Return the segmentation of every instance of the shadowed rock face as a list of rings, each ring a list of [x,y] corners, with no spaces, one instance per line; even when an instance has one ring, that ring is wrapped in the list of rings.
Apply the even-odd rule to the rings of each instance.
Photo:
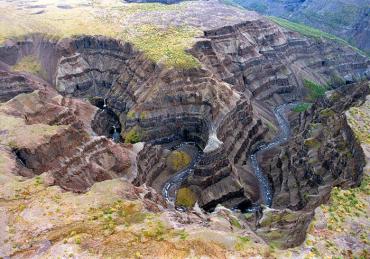
[[[267,173],[272,181],[275,192],[273,203],[274,208],[289,208],[294,210],[309,209],[314,208],[326,200],[333,186],[341,186],[347,188],[359,185],[362,175],[362,170],[365,164],[362,150],[348,125],[343,112],[356,102],[362,100],[370,93],[368,82],[364,82],[357,85],[347,85],[333,91],[328,99],[320,101],[309,110],[299,115],[292,116],[292,123],[294,127],[294,137],[280,149],[276,149],[261,157],[263,170]]]
[[[110,140],[104,137],[92,137],[90,124],[96,109],[91,105],[79,100],[60,96],[50,86],[40,88],[39,84],[30,80],[28,82],[31,89],[39,89],[32,93],[19,95],[1,106],[0,114],[9,120],[10,126],[12,120],[20,120],[26,133],[18,138],[12,145],[12,150],[16,155],[19,162],[23,165],[24,169],[18,171],[20,175],[36,175],[46,172],[49,176],[50,184],[56,184],[67,190],[78,192],[84,192],[96,182],[123,176],[127,176],[127,169],[131,166],[126,150],[120,145],[115,144]],[[2,141],[6,141],[21,129],[11,128],[2,133]],[[51,129],[57,128],[55,132],[50,135],[45,128],[47,124]],[[18,74],[8,73],[9,76],[23,78]],[[31,134],[27,135],[28,127]],[[39,134],[40,138],[35,137]]]
[[[272,108],[284,103],[303,100],[307,93],[302,83],[303,79],[309,79],[321,83],[326,83],[336,76],[358,78],[362,77],[369,71],[369,60],[346,47],[342,47],[330,42],[311,40],[280,28],[267,20],[261,19],[205,32],[190,51],[199,59],[202,67],[185,70],[166,67],[152,62],[130,44],[103,37],[84,36],[52,42],[43,40],[34,36],[19,44],[11,43],[0,49],[0,60],[10,66],[23,55],[39,53],[40,46],[45,47],[51,55],[43,61],[51,63],[47,72],[49,81],[53,82],[56,90],[65,97],[56,94],[37,101],[31,105],[42,104],[45,108],[31,114],[27,111],[20,112],[18,116],[26,116],[29,124],[43,121],[50,125],[64,125],[63,132],[53,136],[48,143],[41,143],[35,147],[18,149],[16,154],[32,172],[49,172],[55,182],[67,190],[83,192],[95,182],[124,175],[138,185],[153,185],[161,177],[168,149],[155,143],[177,140],[184,141],[194,141],[202,148],[209,147],[192,169],[193,173],[184,181],[183,186],[189,187],[196,195],[200,206],[211,211],[220,203],[230,208],[244,209],[253,203],[261,201],[261,191],[248,158],[260,144],[267,143],[277,134],[278,129]],[[360,178],[363,158],[350,130],[341,116],[343,109],[359,97],[355,94],[339,108],[333,103],[317,102],[310,111],[301,115],[290,115],[295,137],[281,149],[277,148],[258,157],[263,170],[269,177],[275,191],[272,214],[274,225],[282,235],[270,236],[266,216],[261,222],[261,235],[267,240],[284,240],[284,246],[293,246],[301,242],[312,214],[311,210],[325,199],[332,186],[345,182],[350,186],[357,183]],[[109,136],[112,124],[120,124],[123,139],[130,130],[136,130],[141,140],[147,142],[137,156],[137,173],[135,177],[127,172],[129,165],[128,153],[121,144],[115,144],[104,137],[91,137],[91,125],[99,135]],[[93,105],[79,104],[75,97],[106,100],[106,109],[80,114],[81,108]],[[321,124],[315,136],[307,136],[312,123]],[[316,136],[324,145],[322,149],[317,149],[316,145],[307,149],[305,145],[315,144]],[[323,109],[335,109],[335,117]],[[322,163],[315,162],[319,156],[324,156]],[[101,101],[91,102],[101,108]],[[293,213],[294,217],[286,221],[287,215]],[[335,161],[336,166],[327,161]],[[209,145],[210,140],[217,144]],[[329,127],[335,131],[327,132]]]
[[[41,83],[35,82],[25,76],[20,74],[16,74],[4,71],[0,71],[0,103],[8,101],[19,94],[24,93],[29,93],[33,91],[42,87]]]
[[[337,76],[343,77],[349,75],[358,78],[366,77],[369,70],[369,59],[354,52],[350,48],[339,46],[334,42],[313,40],[301,37],[299,34],[288,31],[279,27],[264,18],[254,21],[250,21],[236,25],[204,32],[205,40],[198,42],[192,51],[203,63],[221,79],[233,85],[237,90],[251,92],[254,98],[268,104],[273,104],[280,100],[272,97],[277,93],[286,101],[300,99],[305,95],[305,90],[302,85],[302,78],[310,79],[325,83]]]
[[[242,6],[266,15],[282,17],[292,21],[302,23],[338,36],[346,40],[355,46],[369,53],[370,49],[370,44],[368,40],[370,36],[369,23],[369,8],[368,1],[364,0],[358,0],[344,1],[336,0],[328,1],[312,0],[308,1],[302,0],[284,0],[280,1],[268,0],[232,0]]]

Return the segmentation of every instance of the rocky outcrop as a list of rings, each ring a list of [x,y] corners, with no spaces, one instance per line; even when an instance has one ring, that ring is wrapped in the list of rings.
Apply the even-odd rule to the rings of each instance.
[[[8,102],[4,112],[21,120],[23,125],[33,126],[40,124],[56,127],[47,137],[38,136],[37,141],[18,146],[13,150],[20,161],[34,174],[48,172],[54,183],[67,190],[83,192],[96,182],[119,177],[135,178],[133,184],[153,186],[158,192],[172,175],[167,171],[166,158],[170,148],[161,144],[175,141],[193,141],[206,151],[197,161],[192,160],[190,177],[182,184],[196,194],[198,203],[202,208],[211,211],[220,203],[227,207],[244,210],[250,208],[251,204],[260,202],[262,195],[249,158],[260,146],[269,142],[277,133],[278,126],[272,109],[283,103],[304,100],[308,91],[303,85],[303,79],[309,79],[321,83],[327,83],[336,77],[357,79],[363,77],[369,71],[369,60],[350,49],[325,40],[311,40],[277,26],[263,18],[231,26],[206,31],[190,51],[198,58],[201,66],[188,69],[171,68],[148,60],[143,53],[134,49],[131,44],[104,37],[82,36],[66,39],[53,43],[54,53],[48,75],[52,76],[55,88],[62,96],[51,90],[34,92],[32,96],[21,95]],[[325,200],[333,185],[352,185],[358,183],[361,175],[361,153],[341,114],[345,108],[362,93],[357,90],[352,93],[345,92],[338,104],[329,100],[316,103],[310,110],[300,115],[291,115],[295,137],[281,149],[275,148],[258,156],[262,169],[269,177],[274,193],[273,207],[278,215],[272,225],[282,236],[265,236],[266,240],[279,240],[287,246],[292,246],[300,242],[310,219],[312,209]],[[93,137],[93,130],[100,135],[111,136],[112,126],[120,127],[123,140],[127,142],[147,142],[137,156],[137,175],[132,176],[126,146],[114,143],[105,137]],[[24,50],[14,44],[3,47],[13,50],[16,56]],[[25,43],[32,51],[36,51],[39,39]],[[286,219],[286,208],[296,211],[293,218]],[[90,100],[100,111],[84,101],[77,101],[76,97]],[[2,62],[13,62],[10,56],[0,56]],[[261,236],[270,231],[264,222]]]
[[[281,210],[277,210],[266,208],[263,213],[263,217],[258,221],[256,233],[265,240],[270,243],[272,243],[280,248],[285,249],[291,247],[296,246],[300,244],[305,240],[306,234],[307,229],[314,215],[314,211],[302,212],[298,212],[292,211],[288,209]]]
[[[0,102],[5,102],[22,93],[29,93],[37,89],[42,88],[42,85],[34,82],[25,76],[24,75],[16,74],[4,71],[0,71]]]
[[[252,107],[248,101],[242,100],[236,106],[222,121],[218,129],[217,135],[222,144],[220,147],[213,151],[204,154],[201,161],[196,165],[193,175],[190,176],[185,185],[189,185],[200,197],[199,203],[204,209],[211,210],[216,207],[219,203],[230,208],[246,207],[260,198],[258,184],[252,171],[244,166],[249,158],[248,154],[251,152],[253,146],[264,138],[268,130],[262,124],[261,120],[254,119]]]
[[[348,47],[340,47],[334,42],[304,38],[297,34],[281,28],[266,19],[252,21],[204,32],[204,40],[200,40],[192,49],[192,53],[222,80],[232,84],[237,90],[250,92],[257,99],[273,105],[282,99],[276,99],[275,94],[282,98],[287,102],[302,98],[306,92],[302,84],[301,78],[311,79],[323,83],[330,81],[333,77],[350,75],[356,78],[366,77],[369,70],[369,60],[365,57],[358,54]]]
[[[46,80],[50,83],[54,83],[56,67],[57,67],[57,62],[60,56],[58,49],[56,46],[57,40],[49,38],[48,36],[40,34],[32,34],[30,35],[26,35],[23,40],[18,41],[14,40],[8,40],[4,45],[0,47],[0,61],[9,66],[13,66],[24,57],[29,56],[35,56],[41,64],[42,69],[44,73],[42,73]]]
[[[273,207],[282,209],[287,207],[294,210],[311,209],[326,201],[333,186],[352,187],[358,185],[361,179],[364,163],[364,156],[361,148],[352,131],[349,127],[344,116],[344,111],[355,102],[369,94],[368,82],[363,82],[358,85],[348,85],[332,91],[325,100],[317,102],[310,110],[295,116],[292,122],[295,126],[295,135],[281,150],[276,150],[263,155],[260,159],[263,169],[270,177],[273,183],[274,191]]]
[[[352,44],[370,54],[370,47],[368,39],[370,37],[369,24],[369,7],[367,0],[354,0],[349,2],[345,2],[337,0],[323,2],[319,0],[312,0],[308,1],[300,0],[284,0],[280,1],[268,0],[247,0],[241,1],[235,0],[239,5],[266,15],[282,17],[292,21],[302,23],[322,30],[345,39]]]
[[[145,145],[143,149],[138,153],[138,177],[135,179],[134,184],[139,186],[140,185],[146,184],[150,187],[152,185],[154,180],[166,169],[166,150],[158,145]]]
[[[2,106],[0,112],[5,119],[9,121],[7,128],[1,135],[2,143],[10,146],[21,165],[34,175],[41,174],[45,172],[50,176],[50,184],[56,184],[67,190],[78,192],[84,192],[96,182],[123,176],[128,174],[127,170],[130,166],[128,154],[124,147],[104,137],[92,137],[90,124],[96,109],[91,105],[79,100],[60,96],[49,87],[29,94],[20,95],[12,99]],[[20,136],[11,141],[12,136],[19,135],[16,125],[12,126],[12,121],[22,124],[24,132],[31,131],[29,136]]]

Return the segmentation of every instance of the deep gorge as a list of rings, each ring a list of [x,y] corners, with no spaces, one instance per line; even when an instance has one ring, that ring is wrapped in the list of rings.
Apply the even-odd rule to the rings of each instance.
[[[31,35],[22,41],[13,41],[0,48],[2,84],[9,87],[3,89],[0,98],[14,106],[7,114],[26,118],[27,124],[32,125],[42,122],[53,113],[59,114],[46,122],[49,126],[64,125],[63,130],[42,145],[18,147],[13,150],[23,163],[18,169],[18,174],[30,176],[47,172],[52,175],[55,184],[66,190],[79,193],[85,192],[96,182],[119,177],[123,177],[137,186],[149,185],[159,193],[173,175],[168,170],[167,157],[173,147],[186,142],[193,142],[203,151],[191,156],[191,162],[186,174],[175,186],[189,189],[196,195],[198,206],[211,213],[219,203],[228,208],[247,211],[255,204],[264,203],[264,193],[255,174],[255,167],[249,158],[254,155],[271,187],[271,199],[266,202],[274,209],[271,214],[288,213],[293,220],[289,222],[282,220],[265,226],[263,217],[256,233],[266,240],[280,242],[282,246],[289,247],[302,243],[314,209],[325,201],[333,186],[352,187],[360,183],[365,156],[342,114],[346,109],[364,99],[369,92],[369,59],[348,48],[328,41],[310,39],[280,28],[265,18],[204,32],[204,36],[188,51],[201,62],[201,68],[177,69],[154,63],[130,44],[100,36],[80,36],[69,39],[53,40],[41,35]],[[273,109],[295,102],[307,101],[308,92],[303,83],[305,79],[322,84],[332,84],[331,95],[322,96],[306,111],[297,113],[288,109],[286,113],[291,131],[291,137],[263,152],[255,152],[269,144],[281,130]],[[29,55],[36,55],[45,69],[44,79],[38,79],[7,71],[23,57]],[[37,92],[34,102],[44,106],[37,111],[17,110],[17,94]],[[128,162],[130,142],[145,142],[135,153],[135,161]],[[332,79],[350,77],[357,83],[336,85]],[[115,144],[109,140],[114,132],[113,125],[121,134],[121,143]],[[284,241],[280,235],[270,235],[274,227],[291,237]]]

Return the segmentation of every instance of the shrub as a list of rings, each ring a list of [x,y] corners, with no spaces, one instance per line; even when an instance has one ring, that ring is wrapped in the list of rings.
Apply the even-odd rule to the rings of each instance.
[[[239,229],[241,229],[241,225],[237,219],[235,218],[231,218],[230,222],[233,227],[235,227]]]
[[[318,84],[315,83],[309,80],[304,80],[304,85],[309,91],[309,96],[311,100],[314,100],[325,95],[326,89],[327,91],[326,86],[325,86]]]
[[[139,133],[137,127],[135,127],[131,129],[125,136],[125,143],[129,143],[133,144],[139,142],[140,142],[141,138]]]
[[[169,156],[167,161],[169,165],[173,170],[178,171],[186,167],[190,164],[191,160],[191,158],[186,152],[182,151],[173,151]]]
[[[298,104],[290,110],[292,110],[294,112],[303,112],[309,109],[312,105],[311,103],[301,103],[299,104]]]
[[[368,54],[364,52],[353,46],[348,42],[343,39],[328,33],[322,31],[303,24],[294,22],[281,18],[271,16],[267,17],[274,22],[282,27],[286,28],[290,30],[295,31],[305,36],[317,39],[321,39],[322,38],[332,40],[344,45],[351,47],[354,50],[363,55],[367,55]]]
[[[137,114],[133,111],[129,111],[127,114],[127,118],[131,120],[135,119],[136,115]]]
[[[12,67],[12,71],[23,72],[28,72],[36,75],[43,76],[44,76],[44,73],[40,62],[37,57],[33,56],[25,56],[15,65]]]
[[[196,201],[196,197],[195,193],[188,188],[180,188],[177,193],[176,200],[175,204],[178,206],[183,206],[189,208],[193,207],[194,206]]]

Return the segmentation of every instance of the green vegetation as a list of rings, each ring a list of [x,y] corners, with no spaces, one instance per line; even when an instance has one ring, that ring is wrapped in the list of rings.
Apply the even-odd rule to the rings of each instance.
[[[172,152],[171,152],[167,159],[167,163],[174,171],[178,171],[186,167],[190,164],[191,160],[191,156],[184,151],[180,151],[176,150]]]
[[[264,13],[268,8],[268,6],[263,3],[253,3],[249,5],[249,8],[260,13]]]
[[[28,72],[36,75],[40,75],[40,77],[44,73],[40,62],[37,57],[33,56],[25,56],[15,65],[12,67],[12,71],[24,72]]]
[[[43,180],[40,176],[36,176],[35,179],[35,186],[42,185],[43,184]]]
[[[0,44],[10,38],[22,39],[27,35],[34,33],[41,33],[51,38],[58,38],[72,37],[78,35],[102,35],[133,43],[138,49],[143,51],[147,57],[155,62],[161,62],[170,67],[175,67],[185,69],[199,67],[200,65],[196,58],[185,51],[191,47],[194,41],[195,36],[201,35],[201,31],[189,26],[172,27],[149,24],[144,20],[139,19],[138,23],[127,23],[127,19],[134,16],[145,17],[149,15],[154,16],[152,13],[158,13],[159,16],[164,15],[162,12],[179,11],[186,6],[182,4],[170,5],[155,3],[132,4],[128,5],[116,0],[108,0],[87,6],[79,5],[75,5],[70,9],[65,9],[57,8],[58,0],[50,0],[47,6],[42,8],[42,12],[36,15],[32,14],[35,9],[18,8],[14,5],[7,3],[0,3],[0,7],[3,11],[0,21]]]
[[[200,32],[190,27],[172,27],[165,29],[160,28],[156,26],[147,24],[149,25],[143,25],[138,27],[139,36],[132,39],[132,41],[137,48],[145,53],[147,57],[156,62],[162,61],[167,65],[173,67],[187,69],[200,66],[198,60],[193,56],[184,51],[191,46],[195,37]]]
[[[239,228],[237,229],[241,229],[241,225],[239,221],[235,218],[231,218],[230,220],[230,224],[234,227]]]
[[[147,12],[164,12],[176,10],[180,10],[184,8],[184,5],[180,4],[173,5],[169,5],[158,3],[133,3],[128,6],[112,8],[130,14],[135,14]]]
[[[314,28],[298,23],[297,23],[281,18],[270,16],[269,19],[281,26],[290,30],[295,31],[305,36],[317,39],[329,39],[350,47],[354,50],[362,54],[362,55],[366,55],[366,53],[351,45],[346,41],[345,40],[333,35]]]
[[[366,205],[363,200],[363,197],[370,195],[370,175],[365,175],[360,187],[346,190],[342,190],[337,187],[333,188],[331,195],[330,205],[320,205],[324,212],[329,212],[328,229],[341,232],[342,230],[342,223],[347,219],[345,218],[362,217],[360,216],[367,217]]]
[[[176,200],[175,204],[178,206],[183,206],[188,208],[192,208],[195,204],[196,200],[196,196],[195,193],[188,188],[180,188],[177,193]]]
[[[294,106],[291,110],[298,113],[303,112],[309,109],[312,105],[312,103],[300,103],[301,104],[297,104],[295,107]]]
[[[148,215],[142,212],[142,208],[138,205],[134,203],[130,202],[124,202],[121,200],[117,200],[110,206],[105,207],[101,208],[90,208],[89,213],[91,221],[97,221],[102,223],[103,230],[106,236],[114,233],[116,225],[121,225],[130,226],[131,224],[142,223],[146,219]]]
[[[143,235],[146,237],[151,238],[153,238],[157,240],[163,240],[163,236],[165,233],[165,227],[163,223],[159,221],[148,221],[146,225],[146,227],[143,231]]]
[[[309,91],[309,98],[312,100],[314,100],[323,96],[324,96],[327,89],[326,86],[320,85],[308,80],[304,80],[304,85]]]
[[[51,136],[57,133],[61,129],[66,127],[64,126],[52,126],[45,124],[38,124],[26,125],[24,120],[22,118],[10,116],[4,114],[0,114],[0,129],[5,130],[6,134],[0,137],[0,144],[6,145],[12,148],[16,148],[27,145],[31,145],[42,141],[46,141],[46,138]],[[33,95],[32,94],[22,94],[17,96],[16,98],[21,98],[26,96]]]
[[[369,135],[370,127],[370,117],[369,113],[370,109],[370,103],[368,100],[363,106],[359,107],[353,107],[348,111],[349,115],[347,118],[349,124],[353,130],[357,139],[362,143],[365,143],[370,145],[370,133]]]
[[[147,118],[147,112],[141,112],[140,115],[140,119],[143,120]]]
[[[132,111],[129,111],[127,114],[127,118],[131,120],[135,119],[136,117],[136,112]]]
[[[247,246],[250,242],[250,238],[245,236],[239,236],[237,241],[235,245],[235,249],[238,251],[241,251],[247,247]]]
[[[309,138],[304,140],[304,145],[308,147],[309,148],[317,148],[321,146],[320,141],[316,140],[318,139],[313,138]]]
[[[124,138],[125,139],[125,143],[129,143],[133,144],[141,141],[141,137],[137,126],[133,127],[129,132],[128,131]]]
[[[186,240],[189,234],[184,230],[186,229],[182,229],[182,230],[176,232],[176,233],[180,238],[182,240]]]
[[[330,117],[334,115],[335,115],[335,113],[332,109],[328,108],[327,108],[325,109],[324,109],[320,111],[320,115],[324,117]]]

